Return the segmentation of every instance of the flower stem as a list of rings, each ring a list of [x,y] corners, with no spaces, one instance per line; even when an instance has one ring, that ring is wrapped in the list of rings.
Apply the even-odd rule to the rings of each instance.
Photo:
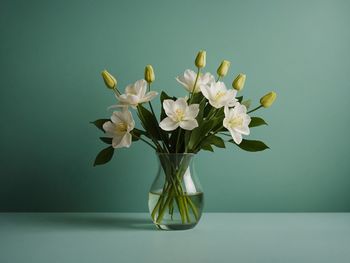
[[[195,206],[189,196],[185,196],[187,197],[187,200],[192,210],[194,215],[195,215],[196,221],[200,220],[199,219],[199,216],[197,208]]]
[[[157,151],[157,148],[152,145],[152,144],[145,140],[146,139],[141,138],[141,136],[138,136],[133,133],[131,133],[133,137],[134,137],[144,142],[154,149],[155,150]]]
[[[263,106],[261,105],[247,112],[248,113],[254,112],[255,111],[261,108]]]
[[[164,148],[165,148],[168,153],[170,152],[166,141],[164,137],[163,136],[162,132],[161,132],[159,127],[158,120],[157,122],[157,126],[156,128],[162,139]],[[149,100],[149,104],[151,111],[155,118],[157,120],[157,119],[152,106],[151,102]],[[152,84],[148,83],[148,91],[152,90],[151,89],[151,85]]]
[[[176,145],[175,144],[176,153],[178,153],[178,146],[180,142],[181,132],[181,128],[179,127],[177,138]]]
[[[114,86],[113,90],[115,93],[115,94],[119,96],[120,94],[121,96],[121,94],[117,88],[115,87]]]
[[[190,95],[191,97],[190,96],[190,100],[189,104],[191,104],[192,101],[194,96],[193,96],[198,80],[200,72],[200,68],[197,68],[197,75],[195,80],[194,85],[192,89],[192,91]]]

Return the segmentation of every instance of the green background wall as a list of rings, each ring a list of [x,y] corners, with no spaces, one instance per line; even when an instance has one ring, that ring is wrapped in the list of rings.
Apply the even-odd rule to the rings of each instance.
[[[199,48],[207,50],[207,70],[214,72],[221,59],[228,59],[233,63],[226,84],[230,84],[234,74],[245,72],[248,77],[243,95],[256,101],[269,90],[276,90],[279,96],[272,108],[259,112],[271,125],[253,130],[251,137],[264,140],[272,149],[256,154],[243,152],[232,146],[225,150],[218,150],[214,153],[201,153],[197,156],[196,167],[206,194],[206,211],[350,211],[350,181],[349,146],[350,122],[349,111],[350,87],[349,83],[350,67],[350,1],[94,1],[2,1],[0,8],[0,114],[1,118],[0,155],[0,211],[146,211],[148,190],[156,172],[156,155],[141,143],[135,143],[131,148],[118,151],[111,163],[102,167],[93,168],[92,163],[97,152],[104,146],[98,139],[100,132],[88,123],[92,120],[110,115],[105,108],[114,103],[114,97],[104,86],[99,72],[106,68],[118,77],[120,88],[142,77],[145,64],[152,64],[156,72],[155,90],[163,89],[178,96],[186,94],[173,78],[188,68],[193,68],[193,60]]]

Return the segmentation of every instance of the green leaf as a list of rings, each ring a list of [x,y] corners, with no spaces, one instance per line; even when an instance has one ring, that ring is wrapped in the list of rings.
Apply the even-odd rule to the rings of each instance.
[[[202,125],[198,127],[193,130],[192,131],[188,146],[188,147],[190,150],[194,150],[194,146],[195,148],[199,143],[201,139],[203,139],[213,126],[213,121],[211,120],[207,120],[203,121]]]
[[[200,92],[193,94],[193,97],[191,103],[192,104],[199,104],[202,100],[204,96],[203,96],[201,92]]]
[[[105,132],[103,129],[103,124],[108,121],[110,121],[110,119],[100,119],[96,120],[92,122],[89,122],[95,125],[96,127],[104,132]]]
[[[241,103],[243,99],[243,96],[240,96],[235,98],[237,99],[239,103]]]
[[[106,137],[100,137],[100,140],[107,144],[112,144],[112,138]]]
[[[202,150],[214,152],[214,151],[211,145],[209,144],[205,145],[202,145],[201,148]]]
[[[215,146],[219,148],[225,148],[225,144],[223,139],[220,137],[215,135],[211,135],[207,137],[203,142],[203,144],[210,144]]]
[[[250,128],[259,126],[264,125],[268,125],[265,121],[265,120],[259,117],[251,117],[251,121],[249,125]]]
[[[111,146],[108,147],[99,152],[95,160],[94,165],[95,166],[104,164],[108,162],[112,159],[114,152],[114,148]]]
[[[204,111],[205,106],[206,102],[204,99],[199,105],[199,112],[196,118],[197,121],[199,126],[201,125],[203,121]]]
[[[156,117],[147,109],[140,104],[137,107],[140,119],[144,128],[151,136],[157,140],[160,140],[161,138],[160,134],[159,133],[160,129],[158,129],[158,123]]]
[[[135,127],[131,132],[132,137],[132,141],[138,141],[141,136],[141,134],[140,130],[136,129]]]
[[[243,139],[241,143],[239,145],[235,143],[238,147],[246,151],[253,152],[262,151],[270,148],[267,145],[261,141],[255,140],[247,140]],[[234,143],[234,142],[231,138],[230,142]]]

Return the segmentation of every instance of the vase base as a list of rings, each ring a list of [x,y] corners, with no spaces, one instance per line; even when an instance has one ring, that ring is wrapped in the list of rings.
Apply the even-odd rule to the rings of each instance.
[[[192,224],[172,224],[168,225],[160,224],[155,224],[158,229],[163,230],[188,230],[194,228],[197,224],[198,223],[194,223]]]

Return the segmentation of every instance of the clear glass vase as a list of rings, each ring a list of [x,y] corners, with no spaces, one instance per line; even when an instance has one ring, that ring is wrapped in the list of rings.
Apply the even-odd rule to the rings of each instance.
[[[159,165],[157,175],[151,187],[149,194],[149,209],[153,222],[159,229],[168,230],[183,230],[193,228],[199,221],[202,215],[203,203],[204,202],[202,188],[193,167],[193,160],[195,155],[191,153],[175,154],[157,153]]]

